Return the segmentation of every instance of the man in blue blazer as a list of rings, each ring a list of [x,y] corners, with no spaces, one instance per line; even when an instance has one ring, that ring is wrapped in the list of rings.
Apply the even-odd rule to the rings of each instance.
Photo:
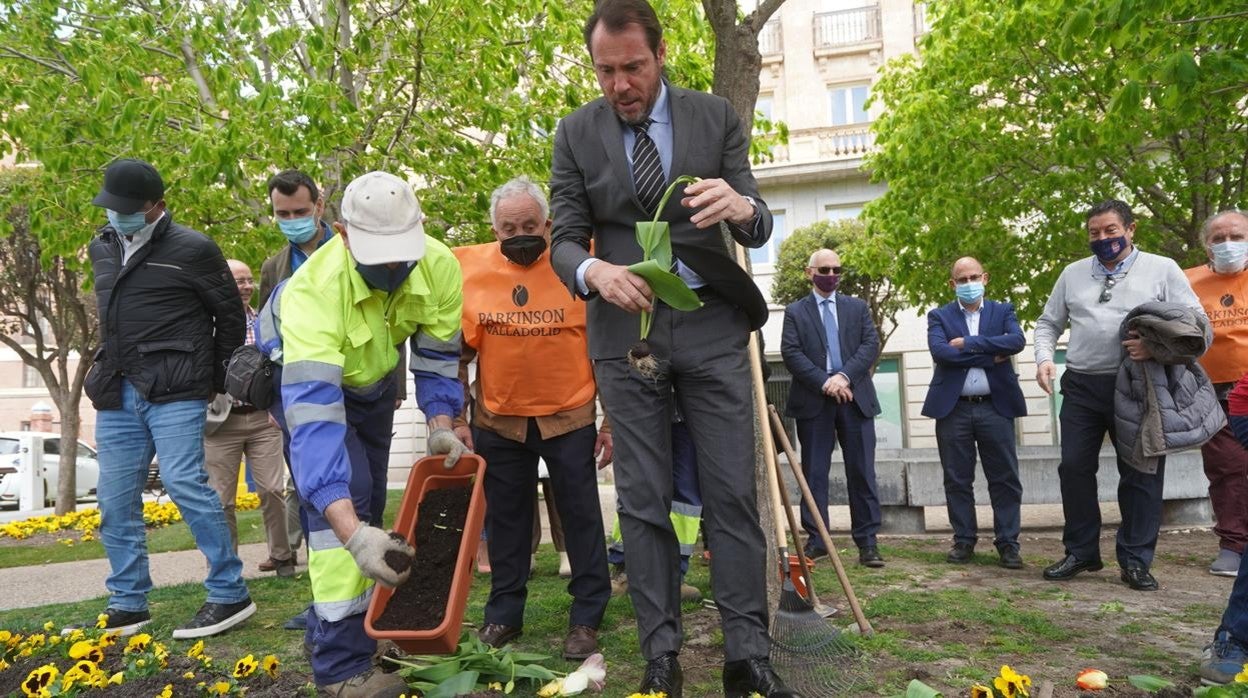
[[[865,301],[835,293],[842,272],[838,254],[823,248],[814,253],[805,272],[813,287],[812,294],[786,306],[781,343],[782,358],[793,378],[785,412],[796,421],[803,470],[824,523],[828,524],[828,483],[831,455],[838,439],[843,451],[851,519],[851,534],[859,550],[859,562],[871,568],[885,565],[875,542],[881,518],[877,493],[874,461],[876,441],[874,419],[881,412],[872,380],[872,369],[881,349],[878,334]],[[809,536],[803,552],[812,559],[828,555],[818,535],[813,512],[803,503],[801,508],[802,524]]]
[[[1009,357],[1021,351],[1026,342],[1011,304],[983,299],[988,276],[976,258],[964,257],[954,263],[949,283],[958,299],[928,313],[928,343],[935,367],[922,414],[936,419],[936,437],[943,470],[948,513],[955,539],[946,560],[958,564],[970,562],[978,536],[973,489],[977,451],[982,460],[994,516],[994,543],[999,553],[1001,566],[1014,570],[1023,567],[1018,541],[1022,490],[1015,444],[1014,417],[1026,415],[1026,407],[1019,381]]]

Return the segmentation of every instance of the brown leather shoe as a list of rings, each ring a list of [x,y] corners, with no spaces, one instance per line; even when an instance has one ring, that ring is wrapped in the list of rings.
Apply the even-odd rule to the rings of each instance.
[[[292,556],[287,560],[278,560],[271,557],[263,561],[258,564],[258,569],[263,572],[272,572],[288,567],[292,568],[297,565],[297,553],[292,553]]]
[[[563,657],[568,660],[584,660],[598,650],[597,629],[582,625],[572,625],[566,637],[563,646]]]
[[[478,638],[484,643],[495,648],[499,648],[518,638],[522,635],[522,628],[498,624],[487,623],[478,631]]]
[[[400,698],[411,691],[406,682],[397,674],[387,674],[377,667],[372,667],[362,673],[337,683],[318,686],[321,694],[333,698]]]

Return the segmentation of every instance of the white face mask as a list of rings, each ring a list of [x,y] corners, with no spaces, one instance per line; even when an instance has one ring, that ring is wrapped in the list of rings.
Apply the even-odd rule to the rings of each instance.
[[[1244,269],[1248,260],[1248,241],[1226,241],[1212,245],[1210,249],[1213,268],[1215,272],[1224,274],[1237,273]]]

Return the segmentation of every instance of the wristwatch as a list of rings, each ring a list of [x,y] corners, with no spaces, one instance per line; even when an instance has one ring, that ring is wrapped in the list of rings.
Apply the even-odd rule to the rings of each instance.
[[[756,220],[760,214],[760,208],[754,198],[750,196],[743,196],[744,199],[752,206],[753,210],[753,215],[752,220]]]

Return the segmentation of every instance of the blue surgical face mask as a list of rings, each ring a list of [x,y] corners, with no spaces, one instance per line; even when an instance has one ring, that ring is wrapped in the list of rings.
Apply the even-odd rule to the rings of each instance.
[[[133,235],[147,225],[146,218],[146,214],[151,210],[128,214],[124,214],[110,209],[106,209],[106,213],[109,223],[118,233],[128,236]]]
[[[984,293],[984,286],[982,282],[968,282],[961,284],[956,284],[955,289],[957,297],[960,301],[966,304],[973,304],[982,298]]]
[[[1128,239],[1124,236],[1101,238],[1090,242],[1089,246],[1098,259],[1103,263],[1111,262],[1119,256],[1129,243]]]
[[[278,219],[278,225],[281,231],[290,242],[296,244],[304,244],[313,238],[317,231],[316,219],[311,216],[293,219]]]
[[[1241,272],[1248,261],[1248,241],[1225,241],[1211,246],[1212,260],[1213,267],[1215,272],[1225,274]]]
[[[404,282],[416,267],[416,263],[401,263],[392,269],[388,264],[365,265],[356,262],[356,271],[362,276],[368,286],[373,289],[391,293],[401,287]]]

